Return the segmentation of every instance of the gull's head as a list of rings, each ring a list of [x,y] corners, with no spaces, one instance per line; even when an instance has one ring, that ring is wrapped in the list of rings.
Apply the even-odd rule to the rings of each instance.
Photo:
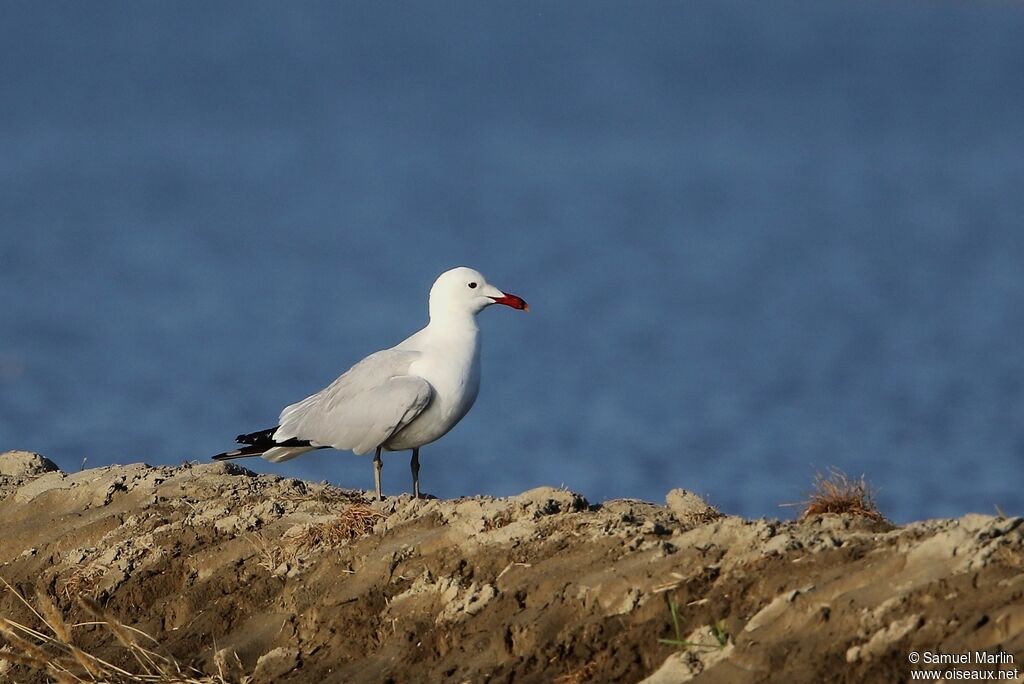
[[[452,313],[466,313],[475,314],[492,304],[503,304],[519,310],[529,311],[527,303],[518,296],[504,292],[488,283],[484,276],[474,269],[463,267],[457,267],[440,275],[431,288],[429,301],[431,317]]]

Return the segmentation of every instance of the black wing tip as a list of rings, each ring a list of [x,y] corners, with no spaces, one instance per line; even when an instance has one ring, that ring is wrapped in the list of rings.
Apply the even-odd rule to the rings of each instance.
[[[218,461],[222,461],[261,455],[268,450],[275,447],[310,447],[310,441],[293,438],[280,442],[276,442],[273,436],[280,426],[275,427],[245,434],[241,434],[236,437],[236,442],[245,445],[241,448],[214,455],[212,459]]]
[[[211,456],[212,460],[218,461],[222,461],[248,457],[261,455],[266,449],[262,447],[248,446],[242,449],[238,449],[225,452]]]
[[[275,427],[238,435],[235,440],[239,444],[253,445],[266,443],[273,447],[274,443],[273,436],[280,426]]]

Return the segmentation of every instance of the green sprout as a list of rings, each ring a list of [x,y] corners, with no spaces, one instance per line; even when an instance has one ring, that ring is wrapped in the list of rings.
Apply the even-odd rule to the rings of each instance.
[[[679,614],[678,605],[669,598],[668,603],[671,613],[676,639],[659,638],[658,642],[665,645],[673,646],[679,649],[699,648],[716,649],[724,648],[728,643],[730,636],[723,619],[717,620],[710,628],[710,632],[717,643],[711,644],[692,642],[684,639]]]

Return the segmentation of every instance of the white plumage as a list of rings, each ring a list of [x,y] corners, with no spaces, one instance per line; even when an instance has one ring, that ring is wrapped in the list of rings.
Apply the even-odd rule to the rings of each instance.
[[[390,349],[377,352],[365,358],[321,391],[285,408],[279,416],[280,426],[274,434],[275,442],[296,439],[311,442],[308,448],[274,447],[263,454],[263,458],[275,462],[285,461],[315,447],[329,447],[362,455],[386,444],[390,438],[417,418],[432,399],[434,390],[424,378],[409,373],[410,365],[420,356],[420,352]]]
[[[528,311],[525,301],[489,285],[480,273],[464,266],[444,272],[432,286],[429,301],[429,325],[394,347],[366,356],[324,389],[282,410],[277,428],[239,436],[238,441],[249,446],[214,456],[217,460],[259,455],[273,462],[281,462],[318,448],[348,449],[359,455],[374,451],[376,496],[380,497],[380,452],[413,449],[412,463],[414,495],[418,496],[418,449],[440,438],[465,416],[477,397],[480,379],[479,332],[474,315],[496,302]]]

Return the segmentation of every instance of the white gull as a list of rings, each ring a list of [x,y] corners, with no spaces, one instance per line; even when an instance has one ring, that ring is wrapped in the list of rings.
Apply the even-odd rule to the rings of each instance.
[[[237,436],[237,441],[245,447],[213,456],[217,460],[259,456],[274,463],[288,460],[320,447],[352,451],[359,456],[375,450],[374,477],[377,498],[381,498],[381,452],[412,449],[413,496],[419,497],[419,449],[445,435],[467,414],[477,397],[480,381],[479,330],[474,316],[495,302],[528,312],[525,300],[491,286],[477,270],[459,266],[440,275],[429,292],[429,324],[396,346],[368,355],[322,390],[282,410],[277,427]]]

